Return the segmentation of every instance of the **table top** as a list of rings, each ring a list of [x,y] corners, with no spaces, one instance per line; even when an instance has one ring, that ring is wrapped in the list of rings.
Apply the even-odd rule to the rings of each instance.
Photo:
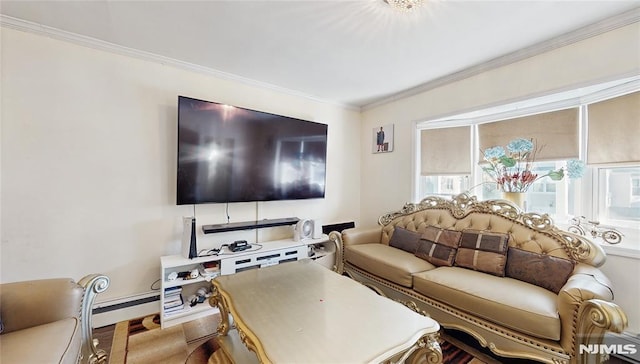
[[[399,303],[378,295],[367,287],[327,269],[309,260],[301,260],[215,278],[213,282],[226,301],[238,328],[244,332],[255,345],[258,355],[273,363],[345,363],[380,362],[409,348],[421,337],[439,331],[439,323],[419,314]]]

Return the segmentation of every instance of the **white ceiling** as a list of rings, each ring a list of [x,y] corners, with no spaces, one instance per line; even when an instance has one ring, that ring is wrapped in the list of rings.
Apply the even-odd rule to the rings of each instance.
[[[364,106],[488,61],[549,40],[630,10],[636,14],[640,6],[640,0],[610,1],[430,1],[415,14],[405,14],[392,11],[382,0],[336,1],[293,0],[289,1],[182,1],[9,1],[1,0],[0,5],[3,23],[16,22],[15,18],[67,32],[172,59],[242,79],[260,83],[323,100],[347,105]]]

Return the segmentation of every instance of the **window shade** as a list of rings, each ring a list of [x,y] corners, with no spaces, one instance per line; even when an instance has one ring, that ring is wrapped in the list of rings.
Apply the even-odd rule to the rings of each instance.
[[[640,134],[640,91],[593,104],[587,106],[588,124],[587,163],[592,164],[634,162],[640,162],[640,145],[638,141]]]
[[[538,148],[535,161],[576,159],[579,155],[579,108],[568,109],[483,124],[478,126],[479,140],[480,149],[484,151],[489,147],[498,146],[505,146],[512,140],[518,138],[533,139]]]
[[[446,128],[422,130],[421,135],[421,173],[423,176],[436,175],[462,175],[471,173],[471,133],[470,135],[471,126]]]

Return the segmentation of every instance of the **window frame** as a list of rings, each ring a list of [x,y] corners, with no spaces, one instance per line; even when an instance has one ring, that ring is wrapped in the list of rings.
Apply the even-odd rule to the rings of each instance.
[[[469,178],[470,192],[474,195],[481,195],[477,189],[482,182],[483,172],[479,164],[480,156],[478,137],[478,124],[492,122],[573,107],[579,107],[579,118],[580,160],[586,160],[586,145],[588,133],[586,109],[588,104],[620,96],[632,92],[640,91],[640,75],[629,78],[535,98],[530,98],[515,102],[488,108],[484,108],[461,114],[450,115],[436,119],[415,122],[414,135],[415,156],[413,190],[413,199],[416,203],[425,196],[420,196],[420,152],[421,146],[419,140],[422,130],[428,129],[471,125],[472,129],[471,143],[472,155]],[[585,217],[592,221],[599,221],[603,206],[603,194],[602,190],[605,186],[601,176],[604,170],[621,167],[640,167],[640,162],[609,165],[588,165],[583,178],[572,187],[556,187],[566,190],[560,194],[571,193],[570,189],[574,188],[575,200],[574,211],[583,212]],[[611,245],[597,239],[607,252],[618,255],[640,257],[640,224],[633,220],[606,221],[606,225],[615,228],[624,234],[621,244]],[[570,207],[564,206],[559,215],[553,216],[559,228],[568,228]],[[567,183],[566,178],[556,183]]]

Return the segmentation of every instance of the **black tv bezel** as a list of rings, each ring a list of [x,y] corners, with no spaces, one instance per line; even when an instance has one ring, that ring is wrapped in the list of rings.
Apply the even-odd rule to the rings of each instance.
[[[326,195],[327,168],[326,164],[328,157],[328,124],[324,123],[292,117],[284,115],[267,112],[259,110],[236,106],[214,101],[205,100],[186,96],[178,95],[177,123],[176,168],[176,175],[175,177],[176,185],[175,189],[176,193],[176,205],[195,205],[221,203],[237,203],[258,202],[281,201],[311,200],[318,199],[324,199]],[[223,106],[227,105],[250,112],[277,117],[281,117],[300,122],[315,124],[324,126],[326,138],[325,159],[324,187],[322,191],[322,196],[291,198],[238,199],[211,200],[185,201],[180,201],[178,178],[179,178],[180,164],[180,103],[182,99],[219,105]]]

